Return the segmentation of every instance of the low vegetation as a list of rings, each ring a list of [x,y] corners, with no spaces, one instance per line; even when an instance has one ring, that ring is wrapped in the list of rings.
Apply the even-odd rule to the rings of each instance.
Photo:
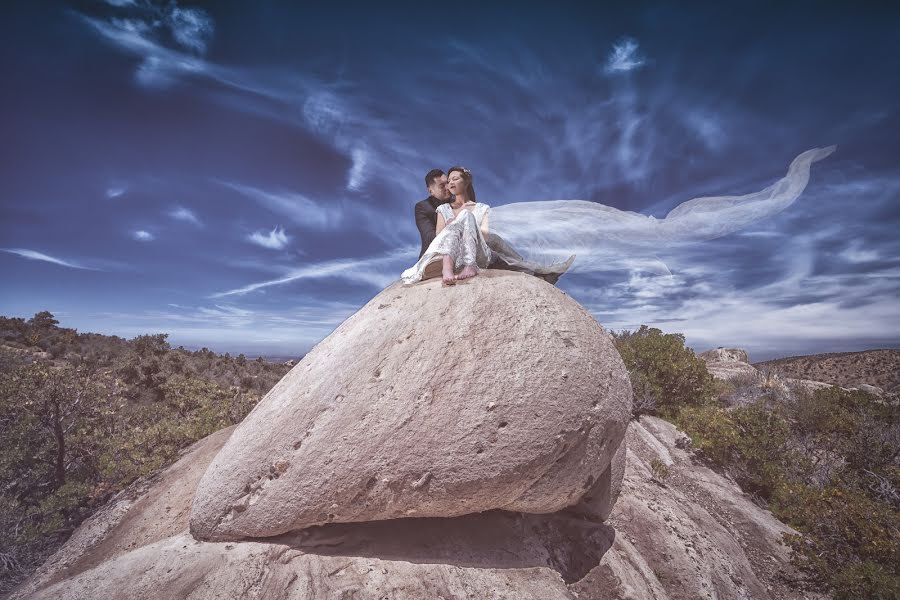
[[[900,393],[900,349],[875,349],[858,352],[832,353],[782,358],[754,364],[758,369],[773,370],[787,377],[820,381],[846,387],[868,384],[879,387],[886,391]]]
[[[812,391],[773,385],[770,376],[746,377],[728,382],[712,382],[702,361],[683,345],[684,337],[643,326],[637,331],[616,335],[616,343],[633,380],[637,399],[636,414],[653,414],[673,421],[690,436],[697,455],[730,475],[749,494],[800,533],[785,540],[794,550],[795,561],[809,574],[812,583],[830,591],[835,599],[900,599],[900,415],[896,395],[881,397],[834,387]],[[759,396],[753,403],[731,406],[734,395]],[[752,385],[755,394],[745,392]]]
[[[165,334],[143,335],[130,340],[94,334],[80,334],[73,329],[61,328],[51,313],[42,311],[29,320],[0,317],[0,478],[0,595],[6,592],[47,558],[85,518],[138,478],[148,476],[173,462],[184,448],[219,429],[240,421],[272,386],[291,368],[287,365],[216,354],[205,348],[198,351],[170,348]]]

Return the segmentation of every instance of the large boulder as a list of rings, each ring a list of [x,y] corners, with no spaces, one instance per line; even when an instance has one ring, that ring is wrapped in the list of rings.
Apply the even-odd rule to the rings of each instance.
[[[148,481],[139,482],[123,492],[81,526],[66,544],[10,596],[10,600],[142,600],[148,598],[178,598],[201,600],[219,598],[336,600],[350,598],[361,600],[417,600],[421,598],[573,599],[565,583],[578,580],[594,566],[613,543],[614,532],[608,526],[587,521],[569,513],[531,515],[494,511],[448,519],[403,519],[313,527],[271,538],[238,542],[201,542],[188,533],[188,513],[198,480],[234,428],[227,428],[197,443],[176,463]]]
[[[451,518],[420,518],[322,525],[269,538],[231,542],[199,542],[188,534],[188,513],[199,478],[233,429],[223,430],[195,444],[179,461],[152,479],[129,488],[82,525],[69,540],[40,570],[13,592],[9,600],[123,600],[153,598],[211,599],[216,598],[339,600],[456,598],[619,600],[690,600],[711,597],[727,600],[825,600],[801,588],[787,548],[780,541],[782,533],[795,533],[752,502],[735,484],[692,459],[684,435],[666,421],[644,416],[628,425],[628,454],[620,446],[612,465],[622,462],[626,473],[621,495],[605,524],[579,518],[570,510],[543,516],[494,511]]]
[[[314,348],[262,400],[235,431],[199,482],[190,520],[192,533],[199,539],[220,541],[269,536],[325,523],[370,521],[406,517],[450,517],[496,509],[545,514],[578,504],[588,490],[590,499],[578,508],[600,520],[607,514],[621,481],[621,470],[609,467],[630,416],[631,390],[627,372],[610,336],[583,307],[556,288],[535,277],[507,271],[487,271],[467,282],[444,289],[436,279],[405,288],[397,284],[385,289]]]

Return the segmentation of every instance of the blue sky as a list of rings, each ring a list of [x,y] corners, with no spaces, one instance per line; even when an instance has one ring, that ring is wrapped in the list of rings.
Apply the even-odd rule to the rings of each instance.
[[[584,199],[662,219],[671,208],[692,197],[752,193],[782,178],[794,157],[807,149],[837,144],[836,153],[813,165],[807,189],[791,206],[727,236],[658,252],[667,274],[622,259],[606,267],[578,263],[559,285],[611,329],[634,328],[643,323],[683,334],[697,351],[721,345],[747,348],[755,361],[782,355],[900,346],[900,139],[897,17],[884,2],[844,7],[819,2],[657,3],[549,3],[543,8],[487,8],[461,2],[450,5],[336,3],[330,10],[291,3],[109,1],[23,3],[7,10],[1,26],[3,91],[0,95],[0,264],[3,280],[0,314],[27,317],[46,308],[71,328],[126,336],[167,331],[173,344],[252,354],[297,355],[309,349],[416,260],[419,243],[411,206],[425,196],[423,176],[430,168],[463,164],[473,171],[479,199],[492,205],[555,199]]]

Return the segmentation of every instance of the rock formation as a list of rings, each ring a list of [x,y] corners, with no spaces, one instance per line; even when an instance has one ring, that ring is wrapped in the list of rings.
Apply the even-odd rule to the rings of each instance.
[[[644,417],[628,426],[623,492],[606,522],[599,524],[570,514],[528,515],[498,511],[446,519],[420,518],[322,525],[270,538],[231,542],[202,542],[188,533],[188,512],[199,479],[234,428],[225,429],[195,444],[180,460],[147,483],[139,483],[119,495],[103,510],[91,517],[47,563],[11,596],[11,600],[113,600],[245,598],[251,600],[301,600],[457,598],[519,600],[693,600],[697,598],[783,600],[816,599],[815,593],[796,591],[796,574],[788,561],[787,549],[779,543],[781,532],[792,531],[752,503],[735,484],[694,461],[683,447],[684,436],[664,420]]]
[[[197,442],[174,464],[150,480],[136,483],[83,524],[59,551],[12,595],[12,599],[111,600],[246,598],[265,600],[476,599],[792,599],[814,597],[794,591],[795,575],[779,536],[791,530],[749,500],[733,482],[694,462],[683,435],[663,420],[645,417],[629,423],[631,386],[610,338],[587,312],[557,289],[535,278],[509,272],[488,272],[464,284],[442,290],[438,281],[386,289],[309,353],[240,424]]]
[[[701,353],[698,357],[705,361],[707,369],[715,378],[726,381],[738,382],[743,390],[731,400],[735,404],[744,404],[754,401],[767,394],[773,394],[778,398],[783,399],[792,395],[792,390],[801,390],[810,392],[831,387],[836,384],[813,380],[788,377],[768,368],[772,364],[778,362],[758,363],[762,370],[750,363],[747,352],[741,349],[721,347]],[[884,390],[876,386],[865,384],[860,384],[841,388],[845,390],[859,390],[880,397],[884,395]]]
[[[611,338],[586,310],[558,289],[534,277],[508,271],[488,271],[466,283],[445,290],[437,280],[404,288],[397,283],[380,293],[305,356],[246,417],[201,479],[192,511],[191,532],[202,540],[226,540],[270,536],[301,528],[333,522],[360,522],[405,517],[450,517],[496,509],[550,514],[579,502],[587,491],[589,499],[578,510],[601,521],[612,505],[608,494],[619,486],[609,478],[611,460],[622,439],[631,411],[631,389],[626,371]]]
[[[701,353],[699,357],[706,362],[707,370],[717,378],[726,380],[740,376],[755,376],[759,373],[756,368],[749,364],[749,358],[747,352],[741,349],[727,348],[718,348]]]

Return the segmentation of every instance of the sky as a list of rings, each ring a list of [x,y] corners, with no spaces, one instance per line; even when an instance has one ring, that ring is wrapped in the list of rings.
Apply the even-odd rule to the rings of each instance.
[[[754,193],[784,177],[791,160],[807,149],[836,145],[834,154],[812,165],[807,189],[791,206],[719,238],[658,250],[662,272],[626,255],[606,265],[577,260],[558,285],[611,330],[634,329],[643,324],[683,335],[696,352],[719,346],[745,348],[753,361],[798,354],[900,347],[900,75],[900,19],[889,3],[764,2],[553,3],[527,8],[507,4],[341,3],[312,7],[294,2],[211,2],[112,0],[91,2],[25,2],[6,8],[0,27],[0,277],[0,315],[26,317],[48,309],[67,327],[130,338],[145,333],[168,332],[170,344],[252,355],[300,356],[414,263],[420,246],[412,206],[425,197],[424,173],[461,163],[472,171],[479,201],[492,205],[575,198],[662,219],[675,206],[694,197]]]

